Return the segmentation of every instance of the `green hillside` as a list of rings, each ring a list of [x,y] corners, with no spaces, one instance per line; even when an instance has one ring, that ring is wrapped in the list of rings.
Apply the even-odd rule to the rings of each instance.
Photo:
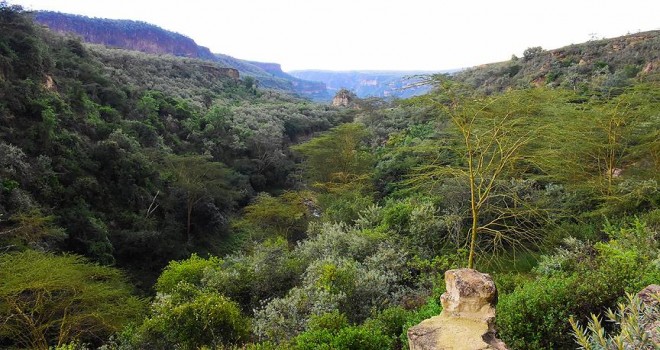
[[[641,79],[648,75],[657,74],[660,70],[660,31],[648,31],[609,39],[593,40],[585,43],[575,44],[552,50],[545,50],[540,47],[530,47],[524,53],[523,57],[512,57],[510,61],[482,65],[456,73],[456,79],[487,93],[502,91],[511,88],[526,88],[532,86],[542,86],[559,87],[579,91],[584,91],[596,87],[615,88],[629,86],[631,79]]]

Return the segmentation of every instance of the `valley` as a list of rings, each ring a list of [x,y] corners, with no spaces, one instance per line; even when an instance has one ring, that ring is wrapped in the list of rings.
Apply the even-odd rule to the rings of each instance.
[[[495,287],[497,336],[511,349],[571,349],[625,343],[628,348],[651,349],[656,346],[658,309],[639,307],[635,293],[660,281],[660,31],[648,31],[550,49],[530,46],[523,56],[455,71],[282,71],[282,65],[238,59],[200,46],[192,39],[144,22],[93,18],[52,12],[34,12],[0,1],[0,348],[57,350],[118,349],[280,349],[397,350],[410,348],[408,329],[441,313],[446,271],[467,267],[489,274]],[[607,317],[616,318],[620,326],[599,328]],[[620,307],[621,316],[605,312]]]

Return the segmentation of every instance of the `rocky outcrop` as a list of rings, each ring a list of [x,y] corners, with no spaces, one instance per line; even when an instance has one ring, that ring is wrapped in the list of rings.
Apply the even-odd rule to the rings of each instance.
[[[344,89],[342,89],[337,92],[332,101],[332,105],[336,107],[349,107],[353,105],[354,104],[355,96],[353,93],[348,90]]]
[[[478,350],[485,349],[505,350],[506,346],[501,340],[497,339],[494,327],[495,315],[495,306],[497,302],[497,290],[491,277],[472,269],[449,270],[445,274],[446,292],[440,297],[443,309],[440,315],[426,320],[408,330],[408,337],[411,350]]]

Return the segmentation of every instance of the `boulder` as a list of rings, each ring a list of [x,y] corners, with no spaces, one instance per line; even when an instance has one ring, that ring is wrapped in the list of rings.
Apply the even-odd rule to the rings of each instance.
[[[494,327],[495,315],[495,306],[497,302],[497,290],[491,276],[471,269],[448,270],[445,274],[446,292],[440,297],[443,309],[440,315],[426,320],[408,330],[408,339],[411,350],[468,350],[487,349],[506,350],[506,346],[501,340],[497,339]]]

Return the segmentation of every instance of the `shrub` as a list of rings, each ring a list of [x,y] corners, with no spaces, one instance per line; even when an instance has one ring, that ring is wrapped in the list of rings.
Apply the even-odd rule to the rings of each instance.
[[[566,330],[565,321],[575,307],[574,291],[575,277],[563,277],[543,277],[524,285],[513,292],[500,298],[497,309],[497,328],[506,344],[514,349],[532,349],[565,348],[573,342],[566,339]]]
[[[570,336],[570,325],[566,320],[571,316],[578,321],[588,319],[589,315],[613,306],[628,292],[635,292],[644,286],[660,280],[660,266],[653,263],[659,254],[658,244],[655,233],[649,231],[642,222],[634,218],[632,225],[625,224],[620,226],[606,225],[605,230],[610,238],[609,242],[601,242],[591,245],[574,241],[569,249],[560,250],[555,256],[544,259],[538,270],[548,274],[520,286],[512,292],[501,297],[498,306],[497,325],[504,341],[513,348],[531,349],[566,348],[573,344],[573,340]]]
[[[207,269],[217,269],[223,261],[218,258],[212,257],[205,259],[194,254],[189,258],[182,261],[171,261],[159,277],[156,284],[156,290],[161,293],[172,293],[179,283],[187,283],[193,285],[201,285],[202,280],[204,273]]]
[[[202,346],[219,346],[239,343],[246,340],[250,333],[250,321],[242,315],[238,305],[224,296],[210,292],[201,292],[194,290],[190,285],[180,284],[172,295],[159,295],[152,306],[152,316],[145,320],[137,332],[134,342],[137,348],[167,348],[196,349]]]
[[[606,313],[607,321],[616,325],[618,329],[618,334],[614,335],[605,335],[605,329],[597,315],[591,313],[591,318],[585,330],[573,318],[569,319],[576,342],[584,349],[600,349],[607,350],[630,349],[644,349],[648,350],[657,349],[657,344],[654,345],[646,331],[650,327],[660,319],[660,311],[657,307],[657,303],[660,302],[660,295],[654,296],[657,300],[655,306],[645,305],[634,295],[628,293],[628,299],[626,304],[622,303],[618,304],[616,310],[609,309]]]
[[[393,339],[376,327],[362,326],[349,326],[345,315],[335,311],[310,318],[309,329],[299,335],[293,340],[294,348],[298,350],[314,350],[318,349],[337,350],[371,350],[369,349],[379,350],[391,348]]]

